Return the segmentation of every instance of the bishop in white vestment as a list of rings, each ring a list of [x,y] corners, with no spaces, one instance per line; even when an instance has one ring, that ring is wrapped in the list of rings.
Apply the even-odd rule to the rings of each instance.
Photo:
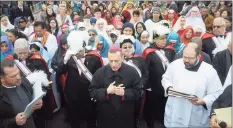
[[[163,76],[162,83],[165,90],[165,96],[167,96],[168,90],[172,89],[173,90],[193,95],[198,97],[190,100],[184,98],[178,97],[173,97],[169,96],[165,107],[164,124],[167,127],[210,127],[210,121],[209,116],[211,109],[212,104],[218,97],[222,92],[222,85],[217,73],[215,69],[210,65],[205,62],[199,60],[199,54],[194,43],[191,43],[185,46],[183,58],[175,61],[171,63]]]

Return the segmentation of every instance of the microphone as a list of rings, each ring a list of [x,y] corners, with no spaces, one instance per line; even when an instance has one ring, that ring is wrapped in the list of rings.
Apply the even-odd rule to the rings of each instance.
[[[220,128],[226,128],[227,126],[226,122],[222,121],[219,123]]]

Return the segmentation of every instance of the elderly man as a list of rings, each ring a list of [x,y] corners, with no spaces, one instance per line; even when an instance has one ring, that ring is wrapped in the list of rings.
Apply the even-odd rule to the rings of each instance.
[[[114,47],[110,49],[108,54],[109,64],[97,70],[92,79],[91,84],[89,88],[90,96],[96,100],[97,102],[98,115],[97,120],[97,128],[134,128],[134,113],[135,101],[140,97],[142,89],[140,83],[140,77],[137,71],[132,67],[128,65],[123,63],[124,57],[122,53],[120,48]]]
[[[212,60],[213,58],[217,52],[225,50],[227,47],[227,45],[231,37],[231,33],[226,33],[226,24],[224,19],[220,17],[214,19],[212,28],[213,28],[213,35],[206,34],[207,36],[202,37],[203,44],[202,49],[203,47],[203,52],[208,53]]]
[[[0,92],[0,128],[26,128],[24,127],[31,128],[36,128],[34,121],[32,116],[29,116],[24,113],[24,110],[28,104],[32,101],[32,97],[33,93],[32,86],[28,80],[24,77],[21,77],[20,72],[20,71],[16,65],[15,65],[13,60],[3,60],[1,65],[0,74],[1,79]],[[41,102],[43,101],[39,101],[34,107],[33,109],[36,110],[41,108],[43,103]]]
[[[190,43],[186,45],[183,55],[183,59],[179,59],[171,63],[163,76],[162,83],[165,91],[165,95],[171,95],[170,91],[171,92],[181,92],[177,94],[183,94],[183,93],[191,95],[191,97],[180,97],[180,95],[176,96],[169,96],[165,108],[164,123],[166,127],[209,127],[210,123],[209,114],[212,104],[216,99],[222,92],[222,85],[216,71],[213,67],[205,62],[199,60],[199,56],[200,52],[199,52],[197,44]]]

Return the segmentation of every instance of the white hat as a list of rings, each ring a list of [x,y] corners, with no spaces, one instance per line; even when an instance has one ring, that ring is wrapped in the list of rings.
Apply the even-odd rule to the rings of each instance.
[[[156,27],[153,31],[153,39],[154,39],[161,36],[169,34],[170,32],[169,28],[165,27],[167,26],[161,25],[160,25],[156,26]]]
[[[85,29],[85,25],[84,22],[79,22],[78,26],[79,28],[84,27]]]
[[[69,49],[68,49],[72,54],[76,54],[82,50],[83,49],[84,41],[85,41],[84,37],[85,37],[82,31],[71,31],[67,38],[67,44],[69,45]]]

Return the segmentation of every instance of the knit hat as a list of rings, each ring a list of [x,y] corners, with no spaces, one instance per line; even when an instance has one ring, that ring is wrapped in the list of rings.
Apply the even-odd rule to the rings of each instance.
[[[158,7],[154,7],[151,12],[152,12],[152,13],[156,11],[160,13],[161,13],[160,8]]]
[[[93,17],[92,18],[91,16],[90,21],[91,24],[96,23],[97,20]]]

